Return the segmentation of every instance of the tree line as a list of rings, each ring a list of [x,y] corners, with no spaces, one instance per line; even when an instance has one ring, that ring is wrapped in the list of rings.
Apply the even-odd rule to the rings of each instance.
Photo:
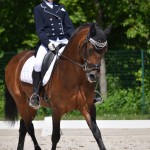
[[[148,0],[114,0],[90,0],[92,1],[84,0],[70,0],[72,1],[64,0],[56,0],[65,5],[66,8],[73,23],[76,28],[80,25],[87,22],[97,22],[102,28],[106,28],[111,22],[113,27],[112,32],[109,38],[109,49],[113,50],[114,49],[138,50],[142,49],[150,51],[150,21],[149,17],[150,11],[150,1]],[[35,32],[35,28],[33,16],[33,8],[38,4],[42,2],[42,0],[31,0],[33,1],[28,0],[24,1],[18,0],[14,1],[8,0],[0,0],[0,35],[1,39],[0,46],[0,53],[1,55],[6,52],[11,51],[18,51],[26,49],[33,49],[38,42],[37,36]]]

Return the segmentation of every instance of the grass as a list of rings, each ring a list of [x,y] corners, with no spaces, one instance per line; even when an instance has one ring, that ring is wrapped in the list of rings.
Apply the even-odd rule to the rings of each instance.
[[[103,115],[97,114],[97,120],[150,120],[150,114],[137,114],[139,115],[135,114],[130,115],[118,114],[101,114]],[[78,111],[74,111],[72,112],[67,114],[62,117],[63,120],[84,120],[84,118]],[[39,112],[36,117],[35,120],[44,120],[44,118],[49,116],[51,115],[42,115],[44,114]],[[4,114],[2,111],[0,114],[0,121],[6,120],[4,118]]]
[[[0,112],[0,121],[4,121],[5,119],[4,118],[4,114],[1,114]]]
[[[97,114],[97,120],[150,120],[150,114],[131,114],[133,115],[129,114],[131,115],[119,114]],[[84,120],[84,117],[77,111],[73,111],[73,112],[66,114],[61,118],[64,120]],[[44,120],[45,117],[52,116],[50,115],[43,115],[43,113],[38,113],[35,119],[36,120]],[[5,120],[4,117],[4,113],[0,113],[0,119],[1,121]]]
[[[150,115],[125,115],[111,114],[106,114],[108,115],[98,116],[97,115],[97,120],[149,120],[150,119]]]
[[[99,115],[97,116],[97,120],[149,120],[150,119],[150,115],[116,115],[109,114],[105,115]],[[65,116],[61,119],[70,120],[83,120],[84,119],[83,116]]]
[[[97,116],[97,120],[150,120],[150,115],[111,115],[107,114],[109,115]],[[72,116],[74,115],[68,116],[66,115],[62,117],[62,120],[84,120],[84,117],[80,115],[81,116]],[[41,115],[43,116],[36,116],[35,120],[44,120],[45,117],[49,117],[50,116],[45,116]],[[0,121],[4,121],[5,120],[3,115],[0,115]]]
[[[112,114],[114,115],[110,114],[106,114],[108,115],[97,115],[97,120],[148,120],[150,119],[150,115],[120,115]],[[84,120],[84,117],[80,115],[77,116],[73,115],[64,115],[62,118],[62,120]],[[45,116],[38,116],[34,119],[39,120],[43,120]]]

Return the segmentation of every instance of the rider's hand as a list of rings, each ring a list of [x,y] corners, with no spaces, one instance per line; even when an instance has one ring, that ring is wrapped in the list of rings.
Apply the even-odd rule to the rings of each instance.
[[[53,43],[52,45],[51,41],[48,45],[48,47],[51,51],[55,51],[55,47]]]

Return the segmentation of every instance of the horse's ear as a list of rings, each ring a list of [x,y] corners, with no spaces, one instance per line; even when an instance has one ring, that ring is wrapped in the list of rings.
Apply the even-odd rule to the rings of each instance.
[[[96,28],[94,23],[93,22],[90,28],[90,37],[94,37],[96,33]]]
[[[108,37],[110,33],[112,28],[112,24],[110,24],[104,31],[106,38]]]

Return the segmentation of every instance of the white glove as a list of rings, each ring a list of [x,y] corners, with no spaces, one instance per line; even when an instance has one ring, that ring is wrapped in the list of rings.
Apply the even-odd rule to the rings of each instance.
[[[54,43],[53,45],[51,42],[48,44],[48,48],[52,51],[56,50],[55,49]]]

